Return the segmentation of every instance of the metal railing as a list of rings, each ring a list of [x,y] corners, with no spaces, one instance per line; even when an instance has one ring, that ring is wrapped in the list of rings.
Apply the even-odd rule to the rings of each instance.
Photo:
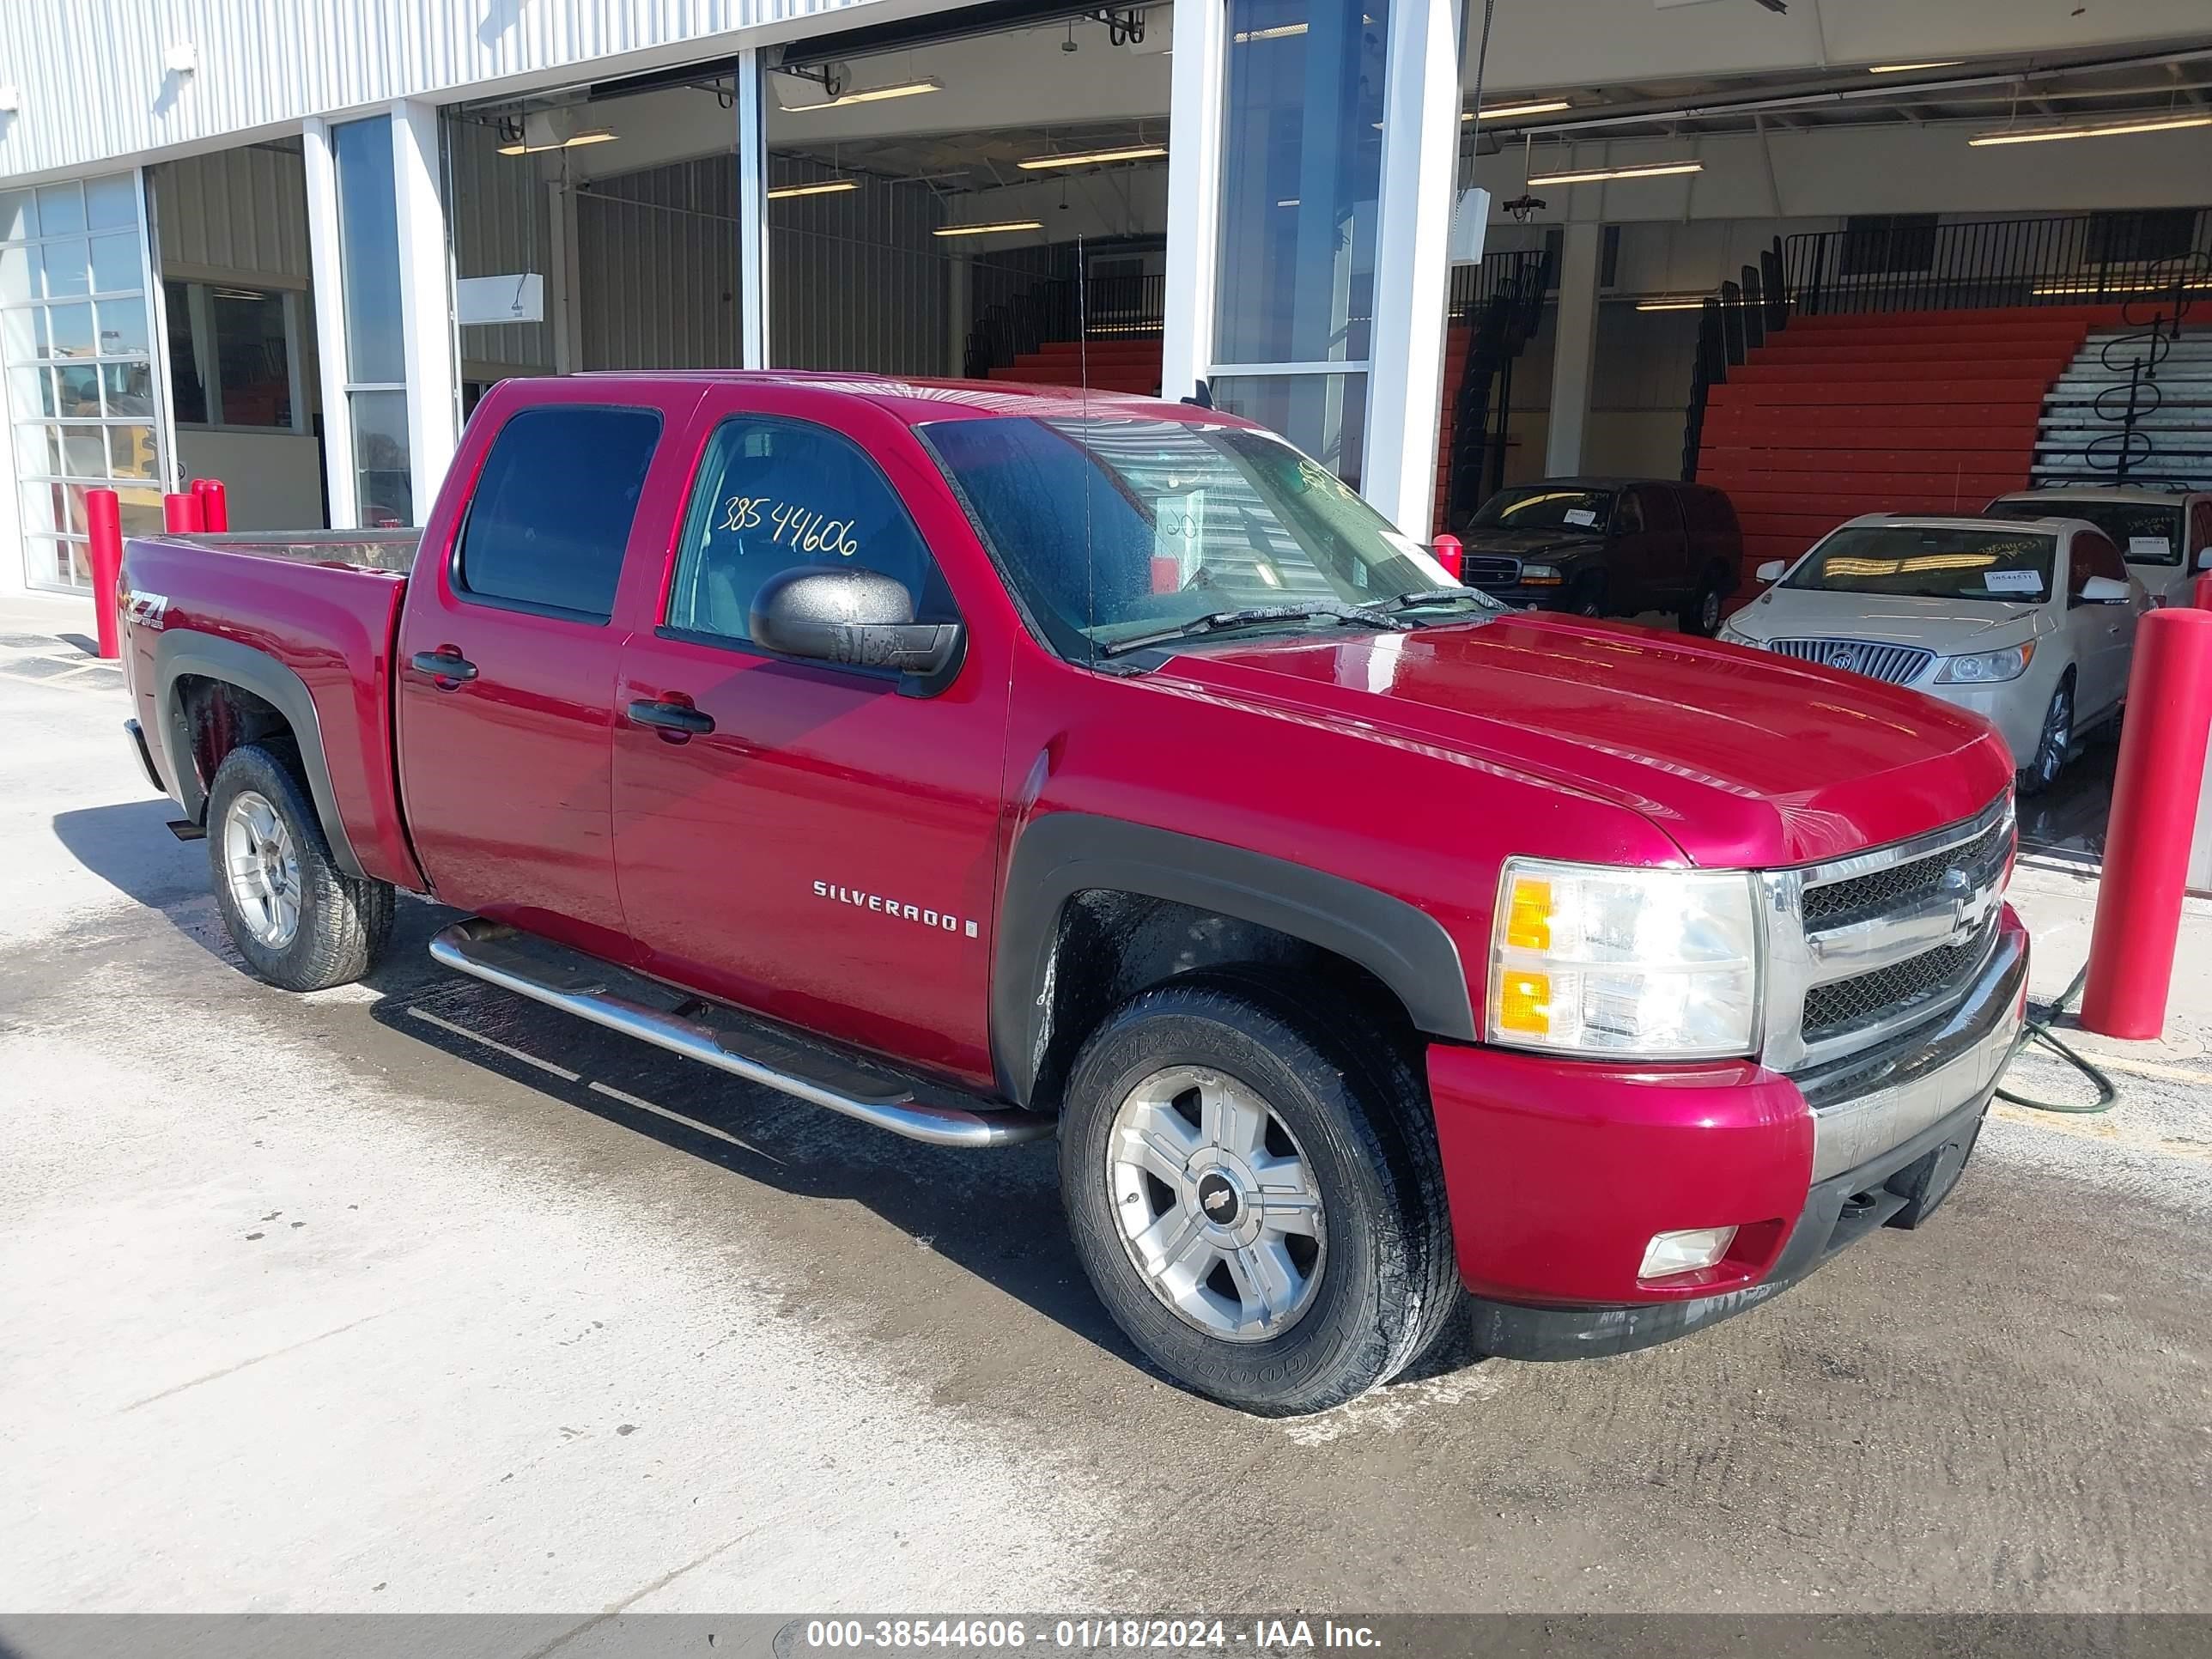
[[[2159,378],[2160,369],[2172,354],[2194,301],[2212,288],[2212,255],[2195,252],[2164,262],[2162,291],[2130,296],[2122,309],[2122,332],[2103,342],[2097,362],[2112,380],[2099,388],[2086,407],[2088,423],[2099,429],[2083,443],[2080,459],[2090,477],[2117,483],[2167,481],[2175,457],[2160,453],[2160,431],[2171,440],[2175,434],[2153,421],[2166,401]],[[2193,456],[2203,441],[2185,434],[2182,447]]]
[[[1454,406],[1451,445],[1443,460],[1446,478],[1445,520],[1448,526],[1460,526],[1502,484],[1510,412],[1512,366],[1539,325],[1551,276],[1549,255],[1540,250],[1499,252],[1453,270],[1450,319],[1473,328]]]
[[[1758,265],[1742,265],[1739,278],[1723,283],[1717,295],[1708,296],[1703,303],[1686,416],[1680,477],[1685,483],[1695,481],[1705,417],[1711,386],[1725,382],[1729,368],[1743,364],[1749,350],[1763,343],[1767,336],[1785,327],[1791,314],[1784,273],[1784,246],[1778,236],[1760,255]]]
[[[1896,225],[1795,234],[1786,240],[1784,288],[1794,311],[1805,314],[2118,302],[2163,291],[2172,259],[2212,256],[2212,208],[2179,210],[2121,211],[1936,225]]]

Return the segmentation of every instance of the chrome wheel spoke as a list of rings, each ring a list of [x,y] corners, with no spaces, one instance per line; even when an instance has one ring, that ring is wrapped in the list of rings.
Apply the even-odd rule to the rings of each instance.
[[[1261,1241],[1226,1256],[1228,1269],[1238,1289],[1243,1324],[1270,1330],[1280,1322],[1298,1300],[1303,1277],[1279,1241]]]
[[[241,924],[257,943],[281,951],[296,937],[300,923],[301,882],[298,856],[289,830],[270,800],[248,790],[239,794],[228,808],[222,828],[222,859],[229,891]]]
[[[1267,1117],[1265,1108],[1228,1079],[1211,1077],[1200,1085],[1200,1133],[1209,1145],[1248,1158],[1263,1153]]]

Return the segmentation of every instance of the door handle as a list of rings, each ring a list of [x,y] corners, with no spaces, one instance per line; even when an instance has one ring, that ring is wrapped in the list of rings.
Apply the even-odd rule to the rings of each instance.
[[[654,727],[665,732],[687,737],[711,733],[716,726],[713,717],[687,703],[662,700],[632,701],[626,708],[629,720],[634,724]]]
[[[451,647],[441,647],[436,651],[415,653],[410,659],[410,666],[414,671],[441,680],[457,683],[471,681],[477,677],[477,667]]]

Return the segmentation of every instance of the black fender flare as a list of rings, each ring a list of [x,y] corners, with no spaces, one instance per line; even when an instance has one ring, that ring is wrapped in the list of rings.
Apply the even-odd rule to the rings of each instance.
[[[1343,878],[1219,842],[1097,815],[1066,811],[1033,819],[1015,842],[1001,903],[991,990],[991,1043],[1001,1087],[1014,1101],[1027,1102],[1036,1083],[1048,1030],[1054,947],[1064,907],[1074,895],[1091,890],[1121,891],[1175,902],[1275,929],[1355,962],[1397,996],[1418,1030],[1437,1037],[1470,1042],[1476,1040],[1469,988],[1456,944],[1437,919],[1408,902]]]
[[[207,797],[198,776],[183,699],[175,688],[178,678],[194,676],[234,685],[262,698],[285,716],[295,738],[314,805],[335,862],[347,875],[366,877],[341,819],[320,731],[319,712],[308,688],[295,672],[263,651],[219,636],[184,630],[165,630],[155,644],[155,684],[160,741],[177,799],[189,819],[202,820]]]

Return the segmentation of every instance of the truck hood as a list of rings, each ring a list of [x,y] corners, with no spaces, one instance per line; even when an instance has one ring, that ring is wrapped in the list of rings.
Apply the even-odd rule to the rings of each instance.
[[[1981,719],[1918,694],[1759,653],[1631,626],[1519,612],[1487,621],[1394,634],[1344,633],[1211,647],[1176,655],[1157,672],[1182,690],[1328,723],[1347,733],[1431,744],[1639,812],[1671,837],[1690,863],[1709,867],[1776,866],[1834,857],[1963,820],[1989,804],[2011,781],[2009,751]],[[1412,798],[1376,804],[1378,812],[1425,810]]]
[[[1929,649],[1942,654],[2001,648],[2035,635],[2046,609],[2043,602],[2013,604],[1988,600],[1901,598],[1774,588],[1730,618],[1735,630],[1760,641],[1778,638],[1846,638]]]

